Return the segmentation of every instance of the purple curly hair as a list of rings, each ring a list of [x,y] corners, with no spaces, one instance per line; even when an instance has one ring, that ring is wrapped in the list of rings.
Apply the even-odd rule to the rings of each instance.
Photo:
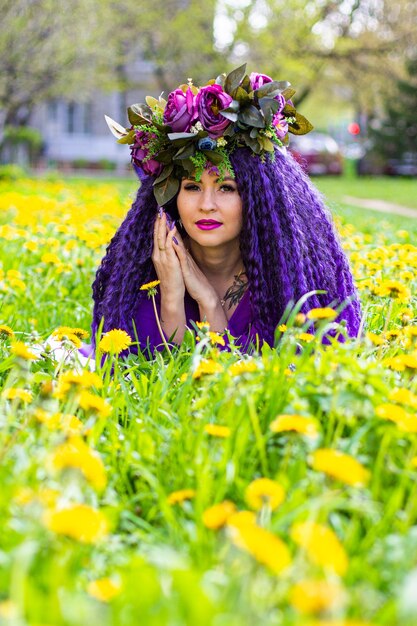
[[[336,306],[342,303],[347,304],[337,319],[344,320],[349,337],[357,336],[360,325],[360,304],[346,256],[343,251],[330,214],[324,205],[319,193],[290,154],[285,155],[276,150],[274,163],[268,160],[264,163],[247,148],[238,148],[230,156],[243,206],[243,224],[240,241],[241,254],[249,282],[253,312],[262,338],[272,345],[275,329],[289,302],[296,302],[307,292],[318,289],[328,292],[311,296],[302,306],[301,313],[315,307]],[[94,305],[92,331],[94,336],[103,317],[103,332],[117,327],[125,330],[134,336],[131,315],[140,298],[147,298],[146,293],[138,290],[141,285],[156,278],[151,258],[153,243],[153,225],[158,210],[152,187],[153,179],[149,176],[142,183],[134,203],[109,245],[97,273],[93,286]],[[175,199],[164,207],[173,219],[179,218]]]

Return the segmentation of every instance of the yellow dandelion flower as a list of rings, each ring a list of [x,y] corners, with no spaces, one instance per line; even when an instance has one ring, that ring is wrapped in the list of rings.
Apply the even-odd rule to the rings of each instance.
[[[211,343],[215,345],[220,345],[225,346],[225,341],[223,337],[219,334],[218,333],[209,331],[209,335]]]
[[[313,341],[315,337],[313,334],[309,333],[300,333],[297,337],[298,339],[307,343],[309,343]]]
[[[208,331],[210,327],[210,324],[206,321],[201,321],[203,322],[197,321],[196,324],[197,328],[203,331]]]
[[[231,376],[238,376],[247,373],[254,372],[258,370],[258,366],[256,362],[252,360],[243,360],[245,361],[240,361],[231,365],[228,369]]]
[[[376,334],[370,331],[366,333],[366,338],[372,343],[376,346],[382,345],[387,342],[386,341],[385,337],[381,334]]]
[[[14,342],[11,347],[11,351],[15,356],[24,360],[37,360],[38,356],[29,350],[29,348],[22,342]]]
[[[83,329],[79,328],[75,328],[63,326],[56,329],[52,334],[55,337],[60,341],[67,336],[70,338],[74,336],[80,340],[86,339],[89,335],[89,333]]]
[[[245,490],[245,500],[250,507],[255,510],[260,510],[263,506],[267,505],[274,511],[284,500],[285,496],[285,492],[282,486],[276,481],[266,478],[259,478],[251,482]]]
[[[401,404],[412,407],[417,409],[417,395],[412,392],[408,389],[404,388],[396,388],[390,392],[389,396],[389,400]]]
[[[109,602],[115,597],[120,594],[121,589],[121,585],[119,582],[115,582],[112,578],[108,577],[107,577],[89,582],[87,586],[87,592],[89,595],[102,602]]]
[[[294,325],[299,327],[304,325],[303,324],[306,322],[306,315],[302,313],[297,313],[294,320]]]
[[[4,339],[13,338],[14,336],[14,332],[9,326],[5,325],[0,325],[0,339]]]
[[[84,543],[92,544],[102,540],[109,534],[109,525],[107,520],[102,512],[87,505],[83,504],[75,504],[61,509],[50,509],[45,512],[43,516],[43,521],[46,527],[55,533],[64,535]]]
[[[42,263],[54,265],[58,265],[62,262],[61,261],[57,255],[53,253],[44,253],[41,257],[41,259]]]
[[[204,524],[207,528],[211,529],[216,530],[224,526],[227,522],[230,516],[235,512],[236,508],[234,503],[226,500],[218,504],[212,506],[204,511],[202,518]]]
[[[16,288],[22,291],[26,289],[26,283],[22,280],[19,278],[10,278],[9,281],[9,285],[14,288]]]
[[[282,324],[278,326],[278,330],[283,333],[287,331],[288,328],[286,324]]]
[[[244,511],[238,511],[229,516],[227,520],[227,526],[235,527],[239,527],[249,525],[256,525],[256,514],[252,511],[242,510]]]
[[[14,400],[18,399],[25,403],[32,403],[32,393],[24,389],[10,387],[12,388],[5,389],[2,393],[2,398],[9,400]]]
[[[346,597],[343,589],[339,583],[322,580],[301,580],[292,587],[289,592],[289,601],[292,606],[300,612],[304,614],[315,614],[334,609],[344,604]]]
[[[393,370],[402,372],[403,371],[411,370],[412,371],[417,369],[417,355],[413,354],[402,354],[394,357],[388,358],[383,361],[383,364]]]
[[[417,416],[408,412],[400,406],[387,403],[386,404],[382,404],[376,407],[375,412],[378,417],[392,421],[397,425],[400,430],[411,433],[417,432]]]
[[[212,436],[221,438],[225,438],[229,437],[231,433],[231,429],[229,427],[220,425],[212,424],[206,424],[204,427],[204,431],[208,434]]]
[[[289,550],[285,543],[279,538],[266,529],[254,525],[246,524],[230,527],[232,541],[237,547],[247,552],[254,557],[257,561],[270,569],[273,573],[278,574],[285,569],[291,564],[291,558]]]
[[[144,290],[148,291],[155,290],[156,287],[160,284],[160,280],[157,280],[144,284],[140,287],[140,290]]]
[[[219,373],[223,371],[222,365],[211,359],[209,360],[203,359],[198,365],[192,376],[194,380],[195,379],[199,378],[204,375],[207,375]]]
[[[321,308],[314,308],[307,312],[307,318],[311,320],[332,320],[336,318],[338,314],[335,310],[329,307],[325,307]]]
[[[172,505],[182,503],[183,501],[193,499],[197,492],[193,489],[182,489],[184,490],[173,491],[167,498],[168,504]]]
[[[386,296],[395,299],[397,299],[402,302],[407,301],[411,296],[411,292],[409,288],[401,282],[394,280],[386,280],[378,285],[377,290],[377,295],[384,297]]]
[[[74,371],[70,371],[64,373],[59,377],[57,387],[54,393],[54,396],[61,399],[66,397],[65,396],[70,392],[74,391],[78,393],[83,389],[87,389],[94,387],[98,389],[102,388],[103,384],[102,380],[96,373],[87,371],[80,373]]]
[[[270,430],[275,433],[293,431],[313,438],[318,436],[319,432],[319,426],[318,422],[315,418],[298,415],[289,415],[281,414],[270,425]]]
[[[292,526],[290,535],[294,542],[305,550],[311,561],[317,565],[332,570],[337,574],[342,576],[346,573],[348,566],[348,558],[343,546],[334,532],[329,527],[309,521],[305,522],[297,523]]]
[[[106,333],[105,333],[99,343],[99,350],[105,353],[118,354],[129,347],[132,343],[132,339],[124,330],[118,329],[114,329]]]
[[[71,437],[68,441],[58,446],[51,455],[49,463],[53,469],[58,470],[69,468],[79,469],[85,477],[96,489],[100,491],[104,489],[107,483],[107,478],[103,462],[97,452],[93,451],[80,437]]]
[[[358,461],[353,457],[349,455],[333,449],[322,448],[315,451],[312,455],[312,466],[316,471],[320,471],[346,484],[353,486],[362,486],[366,485],[370,477],[369,471]]]
[[[104,418],[108,416],[111,412],[111,407],[104,399],[89,392],[83,389],[79,397],[79,403],[81,408],[85,411],[89,412],[94,413]]]

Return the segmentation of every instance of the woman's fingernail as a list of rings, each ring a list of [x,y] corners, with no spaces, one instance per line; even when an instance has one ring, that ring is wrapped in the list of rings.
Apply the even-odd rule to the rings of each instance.
[[[176,225],[176,222],[177,221],[173,220],[170,226],[170,230],[173,230],[174,229]]]
[[[161,219],[163,215],[163,211],[162,207],[159,206],[158,209],[158,214]]]
[[[170,228],[171,227],[172,221],[169,215],[166,212],[166,218],[167,224]]]
[[[173,242],[177,245],[179,245],[179,243],[176,237],[174,235],[172,238]]]

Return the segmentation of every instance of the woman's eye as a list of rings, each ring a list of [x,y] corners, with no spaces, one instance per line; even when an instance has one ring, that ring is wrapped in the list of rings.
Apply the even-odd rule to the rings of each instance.
[[[185,184],[183,188],[186,190],[194,191],[195,190],[199,191],[199,186],[191,183]]]
[[[226,184],[224,184],[219,188],[223,191],[228,192],[232,192],[236,191],[236,188],[234,186]]]

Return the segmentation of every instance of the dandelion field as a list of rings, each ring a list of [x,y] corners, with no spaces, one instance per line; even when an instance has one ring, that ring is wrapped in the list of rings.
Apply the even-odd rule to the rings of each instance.
[[[241,355],[237,348],[220,352],[217,337],[203,326],[171,354],[160,352],[153,362],[132,354],[127,360],[117,359],[117,346],[108,339],[104,355],[96,356],[94,372],[79,361],[77,348],[89,331],[91,308],[90,284],[106,245],[129,207],[134,184],[22,180],[12,185],[0,182],[0,485],[0,623],[9,626],[77,626],[100,623],[104,626],[371,626],[415,626],[417,619],[417,269],[417,227],[412,220],[338,213],[335,219],[360,291],[364,315],[363,331],[359,339],[322,345],[320,338],[335,324],[324,310],[304,319],[293,310],[277,329],[277,347],[264,347],[259,356]],[[308,332],[313,319],[319,327],[315,336]]]

